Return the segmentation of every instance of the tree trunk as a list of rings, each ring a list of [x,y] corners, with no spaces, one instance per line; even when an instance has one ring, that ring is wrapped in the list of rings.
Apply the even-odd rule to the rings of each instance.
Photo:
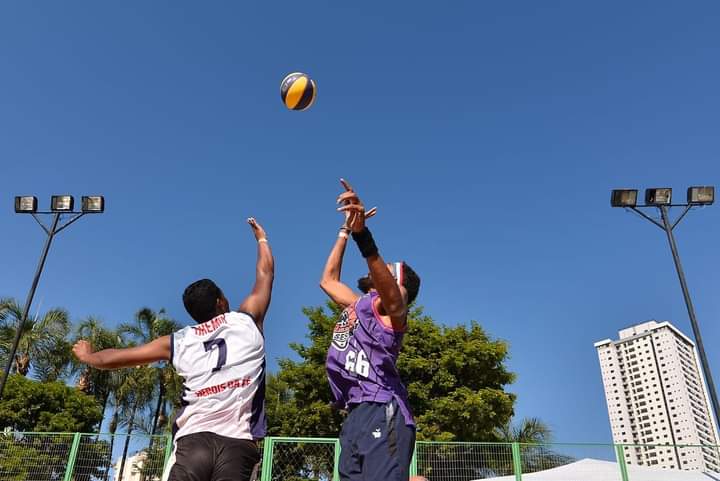
[[[135,412],[137,408],[133,407],[131,414],[127,431],[127,435],[125,440],[121,464],[118,479],[119,481],[123,481],[123,475],[125,467],[129,445],[130,440],[133,428]]]
[[[155,436],[157,428],[162,405],[164,401],[164,392],[165,390],[163,385],[161,382],[159,391],[159,395],[155,411],[154,413],[152,430],[151,434]]]
[[[110,457],[110,466],[112,466],[112,459],[114,446],[115,434],[117,427],[118,412],[116,408],[111,419],[110,425],[109,425],[108,429],[111,435],[110,440],[110,445],[109,449]],[[110,470],[109,468],[106,472],[104,481],[109,481]]]
[[[158,425],[158,421],[160,413],[164,399],[164,388],[161,378],[159,389],[159,394],[157,403],[153,418],[153,423],[151,432],[151,436],[149,442],[148,453],[152,453],[155,442],[155,436]],[[143,477],[143,481],[147,481],[147,475]]]

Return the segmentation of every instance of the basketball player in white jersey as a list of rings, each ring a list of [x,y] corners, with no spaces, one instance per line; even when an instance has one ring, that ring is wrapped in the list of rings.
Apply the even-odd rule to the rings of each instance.
[[[231,311],[227,300],[220,289],[209,279],[200,280],[187,287],[183,295],[184,306],[197,325],[190,326],[141,346],[122,349],[110,349],[94,352],[88,341],[79,341],[72,350],[80,361],[98,369],[126,368],[161,361],[170,361],[184,381],[182,407],[177,414],[174,426],[174,451],[163,478],[170,481],[248,481],[260,459],[256,442],[265,436],[264,398],[265,394],[265,359],[263,321],[270,302],[274,273],[274,262],[264,229],[251,217],[249,222],[258,243],[258,253],[255,284],[252,291],[236,311]]]

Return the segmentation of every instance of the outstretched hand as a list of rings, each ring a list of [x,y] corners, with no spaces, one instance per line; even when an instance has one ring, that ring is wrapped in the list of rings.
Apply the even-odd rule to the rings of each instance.
[[[345,227],[354,232],[361,232],[365,227],[365,220],[375,216],[377,212],[377,206],[366,211],[362,202],[350,184],[344,179],[339,179],[345,189],[344,193],[339,195],[336,202],[342,206],[337,210],[345,214]]]
[[[250,226],[254,234],[257,241],[259,241],[262,239],[266,239],[267,237],[266,233],[262,226],[258,223],[256,219],[252,217],[247,219],[247,222]]]

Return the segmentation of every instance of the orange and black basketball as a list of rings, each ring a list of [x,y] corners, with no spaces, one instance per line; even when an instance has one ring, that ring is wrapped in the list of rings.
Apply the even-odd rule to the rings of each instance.
[[[281,97],[287,109],[300,111],[308,109],[314,102],[316,96],[317,90],[316,84],[307,74],[296,72],[288,75],[284,78],[281,84]]]

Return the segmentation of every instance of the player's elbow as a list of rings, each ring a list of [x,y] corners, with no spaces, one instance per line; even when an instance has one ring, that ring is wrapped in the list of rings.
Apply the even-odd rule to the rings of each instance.
[[[398,317],[403,316],[406,312],[407,307],[404,301],[401,299],[394,300],[394,299],[387,302],[383,302],[383,308],[387,315],[394,317]]]

